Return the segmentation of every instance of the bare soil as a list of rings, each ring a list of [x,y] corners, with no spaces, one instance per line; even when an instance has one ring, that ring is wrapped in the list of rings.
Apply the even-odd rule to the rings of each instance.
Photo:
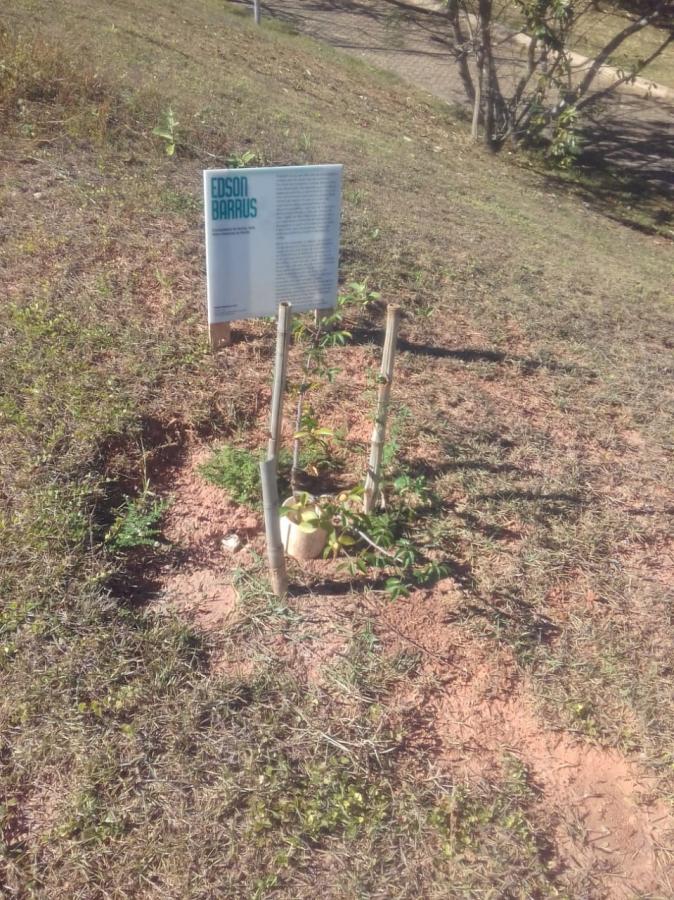
[[[240,507],[229,501],[222,489],[208,483],[197,471],[209,453],[207,449],[200,449],[192,454],[185,465],[164,473],[158,486],[170,498],[171,504],[166,515],[164,532],[175,551],[161,573],[160,600],[175,607],[203,628],[220,628],[232,622],[236,612],[236,593],[231,583],[232,566],[247,559],[251,547],[261,550],[261,517],[254,511]],[[239,546],[233,551],[227,549],[226,538],[237,537]]]

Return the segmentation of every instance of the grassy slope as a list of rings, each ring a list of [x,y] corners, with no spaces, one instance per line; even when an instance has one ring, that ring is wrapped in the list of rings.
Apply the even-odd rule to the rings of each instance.
[[[134,606],[99,543],[122,493],[141,479],[143,452],[157,465],[166,453],[181,454],[188,433],[227,434],[252,422],[261,361],[269,361],[274,337],[267,323],[249,323],[239,355],[210,357],[204,349],[200,168],[252,148],[265,163],[340,161],[346,164],[343,276],[369,280],[407,308],[400,401],[410,409],[398,440],[411,465],[421,453],[436,464],[436,487],[456,502],[437,527],[458,568],[472,570],[462,620],[488,641],[510,643],[551,721],[646,753],[661,774],[670,771],[674,713],[667,673],[671,624],[660,555],[667,551],[671,442],[671,244],[627,230],[506,162],[477,154],[448,112],[391,80],[302,40],[267,29],[258,35],[217,3],[81,3],[13,3],[4,13],[2,104],[2,310],[2,464],[6,505],[2,520],[2,808],[4,882],[18,895],[259,896],[276,886],[289,897],[314,895],[317,883],[328,896],[442,896],[448,878],[469,896],[511,880],[523,896],[553,892],[545,817],[517,771],[469,792],[448,828],[445,810],[452,786],[410,780],[404,753],[377,756],[395,737],[365,703],[345,714],[299,686],[275,665],[252,680],[209,676],[210,642],[171,618],[145,614]],[[248,615],[241,632],[217,638],[226,645],[287,616],[255,583],[243,592]],[[182,150],[170,160],[149,132],[170,103],[179,119]],[[497,538],[515,522],[523,538],[514,546]],[[539,641],[549,624],[559,634],[556,643]],[[504,824],[515,809],[519,818],[514,832]],[[404,395],[405,378],[421,401]]]

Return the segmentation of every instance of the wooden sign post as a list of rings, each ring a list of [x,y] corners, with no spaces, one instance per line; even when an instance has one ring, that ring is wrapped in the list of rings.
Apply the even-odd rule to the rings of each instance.
[[[209,338],[211,349],[215,351],[224,346],[229,346],[231,343],[231,326],[229,322],[222,322],[220,323],[211,323],[209,326]]]

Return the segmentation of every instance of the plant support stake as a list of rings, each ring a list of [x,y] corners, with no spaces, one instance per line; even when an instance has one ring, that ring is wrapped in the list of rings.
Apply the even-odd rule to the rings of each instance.
[[[257,26],[260,24],[260,0],[253,0],[253,5],[254,22]]]
[[[323,334],[323,327],[325,316],[315,316],[315,329],[310,348],[305,358],[302,371],[302,380],[299,386],[295,418],[295,432],[293,442],[291,477],[291,490],[294,497],[298,492],[298,477],[300,473],[300,454],[301,448],[300,439],[297,435],[301,432],[304,407],[304,398],[311,385],[310,377],[312,365],[315,368],[315,355],[320,345]]]
[[[385,436],[397,341],[401,312],[400,307],[389,305],[387,309],[385,338],[380,373],[376,416],[373,430],[368,468],[365,482],[363,508],[365,514],[370,514],[376,505],[381,478],[381,462]]]
[[[284,552],[280,530],[279,505],[277,482],[277,470],[276,459],[272,458],[260,463],[260,468],[266,538],[270,579],[273,593],[278,597],[282,597],[286,593],[288,586]]]
[[[271,416],[267,455],[268,460],[277,458],[280,445],[283,419],[283,400],[285,391],[288,355],[291,335],[292,305],[285,301],[280,304],[278,311],[277,338],[273,388],[271,406]]]

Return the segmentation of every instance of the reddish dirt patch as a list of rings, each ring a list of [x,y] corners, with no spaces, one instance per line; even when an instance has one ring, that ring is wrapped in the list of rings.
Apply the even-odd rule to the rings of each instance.
[[[568,734],[549,731],[536,714],[532,697],[517,673],[509,652],[482,643],[448,620],[458,593],[449,586],[423,600],[417,595],[387,606],[380,612],[379,623],[392,638],[394,648],[404,641],[424,648],[420,676],[395,696],[409,748],[422,756],[433,771],[467,779],[488,779],[501,770],[505,754],[513,754],[525,765],[540,796],[540,806],[554,823],[554,839],[560,860],[576,877],[580,871],[599,884],[607,897],[620,898],[646,894],[672,896],[667,867],[674,821],[666,803],[648,801],[655,782],[642,773],[637,762],[628,760],[619,752],[589,745]]]
[[[660,852],[674,823],[664,802],[647,803],[653,783],[640,773],[639,768],[616,751],[589,746],[564,734],[550,732],[539,722],[525,688],[517,685],[508,696],[494,696],[494,677],[482,668],[474,676],[416,700],[426,709],[425,731],[431,722],[436,744],[435,767],[483,779],[499,769],[505,753],[513,754],[525,764],[536,787],[541,791],[540,805],[555,822],[555,841],[560,860],[573,871],[591,873],[611,897],[631,897],[637,892],[660,892],[667,886],[666,863]]]
[[[229,502],[224,491],[206,481],[197,470],[211,451],[200,449],[192,453],[185,465],[164,473],[159,484],[160,493],[170,496],[172,501],[165,518],[165,534],[175,549],[174,561],[162,571],[161,599],[179,609],[200,626],[206,628],[218,628],[231,623],[236,616],[237,596],[231,582],[232,569],[244,562],[248,547],[259,540],[262,524],[259,515]],[[230,546],[238,544],[237,549],[228,549],[228,538],[232,539]]]

